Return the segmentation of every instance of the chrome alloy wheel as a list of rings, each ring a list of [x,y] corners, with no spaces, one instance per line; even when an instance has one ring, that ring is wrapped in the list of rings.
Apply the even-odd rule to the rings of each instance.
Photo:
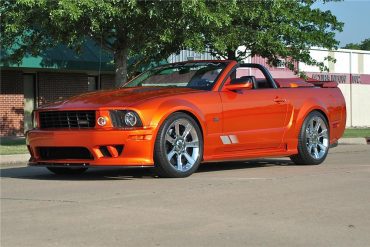
[[[311,119],[310,120],[307,126],[306,131],[306,142],[307,150],[311,157],[317,160],[321,159],[326,153],[329,145],[328,131],[327,126],[325,122],[322,118],[316,116]]]
[[[182,118],[173,122],[167,130],[165,139],[166,141],[165,145],[166,151],[167,159],[172,166],[179,171],[185,172],[191,169],[197,160],[199,156],[199,139],[196,131],[193,125],[186,119]]]

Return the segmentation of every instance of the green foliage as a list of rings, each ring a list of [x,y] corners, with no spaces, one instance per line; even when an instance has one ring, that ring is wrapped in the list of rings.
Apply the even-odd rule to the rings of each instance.
[[[122,1],[118,0],[108,1],[82,0],[77,1],[71,0],[18,0],[14,1],[5,1],[1,9],[2,25],[1,24],[2,48],[10,52],[7,56],[12,62],[19,62],[25,54],[36,55],[48,47],[63,43],[78,51],[86,37],[93,39],[104,48],[113,53],[116,67],[116,79],[117,85],[124,80],[127,74],[127,60],[130,55],[141,54],[145,62],[154,59],[160,59],[180,50],[184,39],[184,31],[187,26],[187,19],[185,14],[194,15],[200,3],[196,1],[138,1],[132,0]],[[193,8],[191,12],[189,6]]]
[[[313,0],[298,1],[290,0],[263,1],[227,0],[210,1],[202,0],[159,1],[117,0],[104,1],[88,0],[5,0],[0,8],[2,21],[1,31],[3,49],[12,51],[7,55],[11,61],[19,62],[25,54],[37,55],[47,47],[63,43],[78,51],[87,36],[113,53],[116,70],[116,84],[118,85],[127,78],[127,59],[138,54],[142,57],[134,64],[133,69],[149,62],[162,60],[186,47],[201,51],[210,48],[214,54],[222,58],[241,60],[248,56],[248,50],[252,55],[260,55],[268,59],[273,64],[277,64],[280,58],[285,58],[288,62],[288,66],[293,69],[292,61],[297,60],[324,67],[310,57],[309,50],[313,45],[330,49],[335,48],[338,43],[334,38],[334,32],[342,29],[342,24],[328,11],[323,12],[318,9],[312,9]],[[239,45],[245,48],[237,51]]]
[[[347,49],[353,49],[360,50],[361,48],[360,44],[352,43],[350,43],[346,45],[342,48]]]
[[[363,40],[362,42],[358,44],[354,43],[350,43],[344,46],[343,48],[346,49],[350,49],[363,50],[370,51],[370,38]]]
[[[268,59],[271,64],[276,66],[281,58],[285,59],[289,68],[293,69],[293,61],[301,61],[311,65],[317,65],[324,69],[324,63],[316,61],[310,57],[309,50],[312,47],[321,47],[329,49],[333,49],[337,48],[338,43],[335,39],[335,31],[341,31],[343,24],[337,20],[335,16],[328,11],[322,11],[312,7],[315,1],[300,1],[290,0],[282,1],[278,0],[274,1],[248,1],[239,0],[235,1],[229,1],[229,8],[227,13],[230,21],[226,21],[221,25],[202,26],[203,30],[204,43],[212,49],[214,54],[222,58],[226,58],[236,60],[242,60],[249,56],[259,55]],[[243,48],[238,50],[239,45]]]

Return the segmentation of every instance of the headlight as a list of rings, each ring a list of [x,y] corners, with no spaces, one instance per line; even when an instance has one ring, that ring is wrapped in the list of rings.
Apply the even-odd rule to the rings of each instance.
[[[113,127],[119,128],[123,128],[127,127],[131,128],[132,127],[142,127],[142,122],[139,116],[136,112],[128,110],[110,110],[110,118],[112,122]]]
[[[137,122],[137,118],[134,113],[129,111],[129,113],[128,111],[125,115],[124,121],[125,119],[125,123],[127,126],[131,126],[131,127],[135,126]]]

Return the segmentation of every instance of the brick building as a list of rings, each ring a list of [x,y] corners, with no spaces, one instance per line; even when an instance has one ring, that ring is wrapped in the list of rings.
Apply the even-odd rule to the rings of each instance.
[[[86,42],[80,54],[76,54],[71,50],[64,46],[60,46],[47,50],[37,57],[24,57],[20,64],[11,64],[4,62],[4,55],[7,52],[2,52],[1,57],[0,86],[1,84],[0,105],[0,136],[19,135],[23,135],[24,131],[30,128],[32,123],[32,110],[44,104],[89,91],[112,88],[114,84],[114,70],[111,55],[101,50],[93,42]]]

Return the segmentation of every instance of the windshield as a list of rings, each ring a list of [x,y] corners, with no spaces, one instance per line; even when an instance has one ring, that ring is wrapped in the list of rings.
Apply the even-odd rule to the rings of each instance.
[[[227,63],[223,62],[190,62],[188,63],[183,63],[166,65],[154,68],[147,71],[143,73],[134,79],[123,86],[124,87],[183,87],[207,90],[211,90],[222,70],[226,67]]]

